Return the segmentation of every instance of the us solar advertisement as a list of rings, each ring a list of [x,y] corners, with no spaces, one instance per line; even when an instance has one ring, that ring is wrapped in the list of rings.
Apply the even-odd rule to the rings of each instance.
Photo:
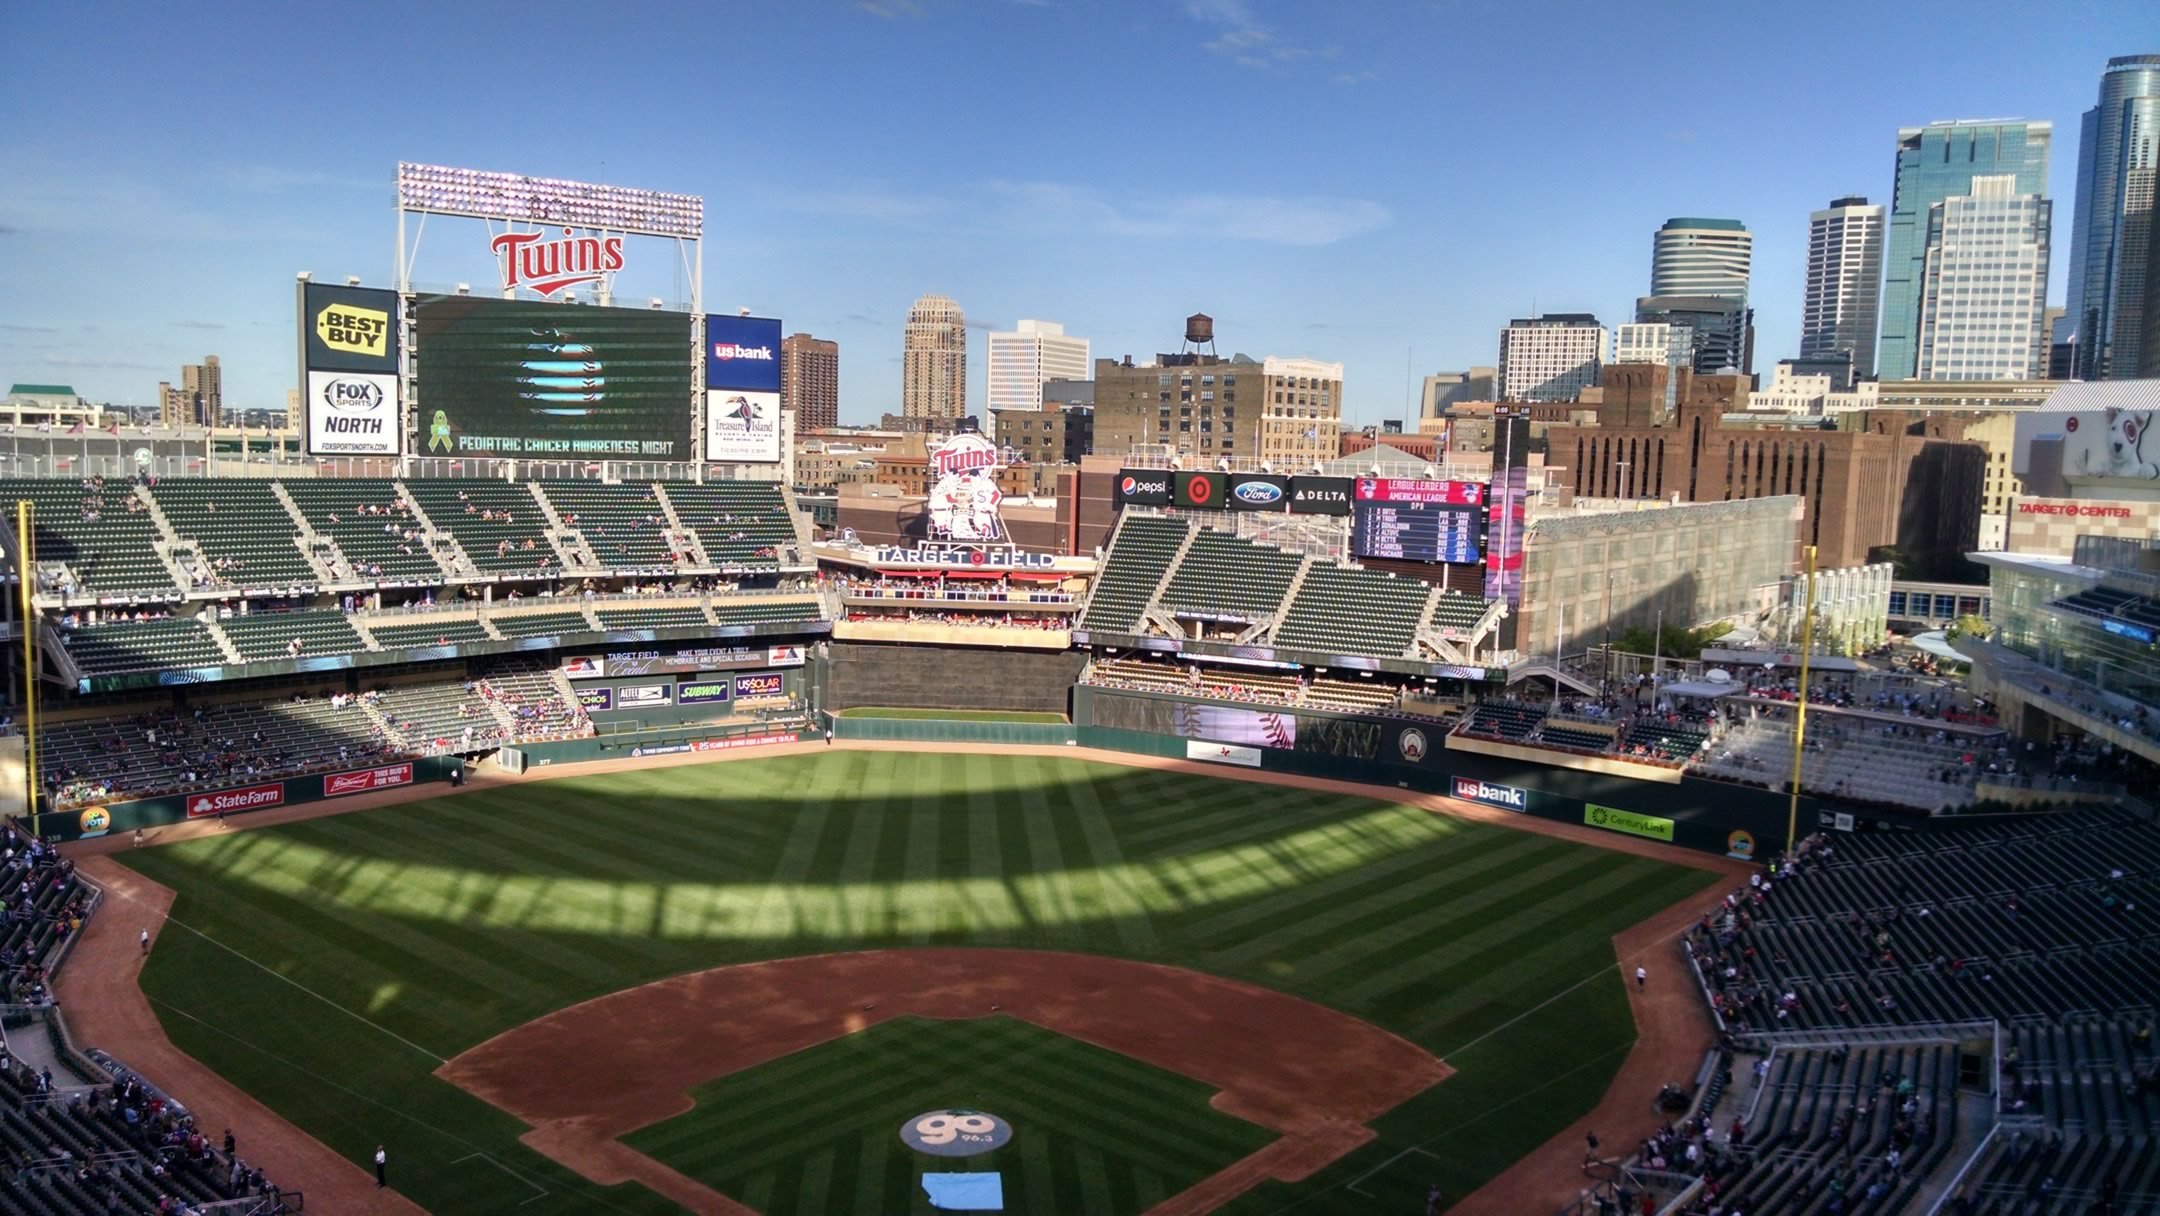
[[[435,295],[416,303],[415,346],[418,455],[688,460],[691,454],[693,385],[697,374],[690,316],[683,313]]]

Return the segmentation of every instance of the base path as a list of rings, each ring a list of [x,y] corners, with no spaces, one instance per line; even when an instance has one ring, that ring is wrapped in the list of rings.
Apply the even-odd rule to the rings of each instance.
[[[72,1039],[83,1046],[104,1050],[176,1098],[196,1116],[198,1126],[215,1142],[227,1127],[235,1133],[237,1153],[284,1188],[303,1191],[310,1211],[388,1216],[420,1216],[424,1210],[393,1190],[379,1190],[369,1169],[340,1156],[170,1043],[137,981],[148,956],[138,945],[137,932],[147,929],[155,949],[173,899],[173,892],[104,857],[81,857],[78,872],[105,888],[105,900],[88,922],[55,979],[55,989]]]
[[[533,1126],[525,1142],[602,1185],[635,1180],[697,1212],[736,1214],[748,1209],[619,1142],[626,1133],[686,1113],[696,1086],[900,1016],[958,1019],[1008,1015],[1213,1086],[1215,1108],[1278,1132],[1283,1138],[1151,1210],[1159,1216],[1207,1212],[1267,1178],[1298,1181],[1374,1136],[1365,1124],[1449,1075],[1449,1068],[1420,1048],[1357,1018],[1276,991],[1178,968],[1090,955],[1024,950],[945,948],[820,955],[727,967],[659,981],[574,1005],[496,1036],[449,1061],[437,1073]]]
[[[199,1111],[230,1111],[243,1154],[280,1180],[310,1191],[352,1186],[352,1202],[325,1204],[331,1211],[412,1213],[421,1210],[405,1200],[373,1192],[372,1177],[249,1098],[170,1043],[134,979],[140,964],[125,957],[135,948],[129,913],[115,910],[142,899],[144,926],[155,935],[173,893],[98,856],[132,848],[130,836],[117,835],[61,846],[92,880],[127,893],[93,918],[56,983],[77,1041],[108,1050]],[[1751,865],[1578,825],[1546,820],[1446,797],[1328,779],[1080,747],[845,741],[546,766],[517,775],[482,766],[460,790],[440,785],[409,787],[231,817],[229,826],[198,819],[148,831],[151,845],[537,781],[593,775],[625,769],[750,760],[834,750],[1032,754],[1322,791],[1408,805],[1436,813],[1561,838],[1743,879]],[[1614,938],[1622,975],[1642,964],[1652,973],[1646,991],[1628,990],[1640,1035],[1597,1109],[1450,1210],[1459,1213],[1534,1213],[1556,1210],[1581,1190],[1583,1133],[1595,1128],[1610,1145],[1626,1145],[1657,1121],[1649,1105],[1663,1082],[1690,1078],[1715,1036],[1700,997],[1684,982],[1682,961],[1671,945],[1709,900],[1696,896]],[[1280,1141],[1172,1199],[1190,1204],[1174,1214],[1207,1212],[1253,1183],[1215,1193],[1211,1188],[1274,1150],[1291,1151]],[[688,1179],[681,1179],[721,1205],[693,1209],[742,1216],[747,1209]],[[627,1155],[657,1168],[658,1162],[617,1145]]]

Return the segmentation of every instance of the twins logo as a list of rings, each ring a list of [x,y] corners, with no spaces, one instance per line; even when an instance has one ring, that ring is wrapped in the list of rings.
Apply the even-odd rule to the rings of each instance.
[[[1414,763],[1421,762],[1428,753],[1428,740],[1422,731],[1414,727],[1403,729],[1398,740],[1399,751],[1404,760]]]
[[[571,228],[564,228],[562,239],[548,240],[539,232],[506,232],[491,239],[490,247],[502,260],[503,287],[507,290],[523,286],[548,297],[570,286],[599,281],[606,275],[623,269],[623,243],[620,237],[575,237]]]
[[[955,541],[998,541],[1005,536],[999,509],[1003,496],[995,481],[999,461],[997,448],[978,433],[957,433],[931,455],[930,466],[937,476],[929,497],[930,528],[936,538]]]

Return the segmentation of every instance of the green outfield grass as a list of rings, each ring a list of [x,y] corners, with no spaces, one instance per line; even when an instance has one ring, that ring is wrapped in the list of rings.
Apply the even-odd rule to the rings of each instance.
[[[1241,1213],[1417,1212],[1430,1182],[1459,1196],[1592,1107],[1634,1037],[1610,936],[1714,881],[1702,871],[1353,797],[1046,756],[823,750],[806,755],[535,782],[122,854],[120,859],[180,892],[143,982],[174,1041],[355,1161],[389,1143],[401,1188],[434,1212],[512,1216],[674,1210],[641,1187],[591,1185],[518,1144],[522,1125],[431,1074],[442,1060],[553,1009],[655,978],[736,962],[882,945],[1026,945],[1163,961],[1274,987],[1367,1018],[1444,1056],[1461,1071],[1379,1121],[1380,1139],[1301,1185],[1268,1184],[1233,1208]],[[1094,1074],[1046,1053],[1025,1083],[1084,1093]],[[1066,1113],[1029,1130],[1055,1153],[1079,1154],[1090,1141]],[[733,1139],[715,1106],[712,1153],[754,1156],[758,1144]],[[1109,1182],[1110,1207],[1060,1202],[1057,1211],[1122,1211],[1128,1195]],[[752,1076],[716,1086],[729,1103],[755,1099]],[[772,1163],[773,1194],[804,1183]],[[951,1103],[930,1087],[924,1109]]]
[[[1044,712],[928,709],[912,708],[857,707],[839,711],[839,716],[845,718],[869,718],[915,720],[945,720],[1060,724],[1068,721],[1064,715]]]
[[[926,1163],[898,1141],[901,1125],[930,1109],[965,1108],[990,1112],[1014,1125],[1016,1138],[1003,1149],[973,1158],[938,1162],[929,1168],[991,1170],[1002,1173],[1008,1212],[1140,1212],[1267,1144],[1273,1133],[1210,1108],[1211,1087],[1013,1019],[995,1016],[958,1022],[903,1018],[765,1064],[697,1089],[695,1110],[625,1138],[635,1147],[771,1216],[818,1216],[836,1212],[934,1213],[918,1180]]]

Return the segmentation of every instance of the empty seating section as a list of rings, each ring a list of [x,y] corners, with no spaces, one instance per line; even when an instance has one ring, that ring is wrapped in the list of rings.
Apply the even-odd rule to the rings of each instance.
[[[1662,763],[1682,765],[1696,758],[1709,735],[1707,730],[1697,726],[1648,720],[1633,722],[1622,732],[1618,750],[1635,758],[1648,759]]]
[[[711,611],[713,618],[721,625],[744,625],[819,620],[823,615],[823,606],[816,599],[746,599],[713,604]]]
[[[2038,1212],[2053,1216],[2078,1216],[2083,1213],[2146,1212],[2152,1208],[2136,1206],[2160,1194],[2160,1154],[2151,1135],[2091,1134],[2066,1137],[2058,1133],[2015,1132],[1996,1137],[1960,1188],[1967,1206],[1945,1209],[1974,1216],[2026,1216]],[[2112,1210],[2103,1203],[2106,1185],[2112,1180],[2117,1198]]]
[[[1389,686],[1319,677],[1315,677],[1309,684],[1303,699],[1305,704],[1352,709],[1378,708],[1391,710],[1397,707],[1400,691]]]
[[[479,573],[516,574],[560,570],[560,558],[546,535],[547,519],[527,485],[491,479],[415,479],[404,484],[431,524],[455,538]]]
[[[1479,624],[1490,606],[1484,599],[1452,591],[1441,591],[1434,599],[1433,625],[1441,630],[1451,629],[1467,634]]]
[[[1382,656],[1407,656],[1431,588],[1419,581],[1329,564],[1315,564],[1308,572],[1274,637],[1276,647],[1339,654]]]
[[[167,479],[151,491],[175,536],[191,542],[209,567],[215,585],[245,589],[274,589],[316,585],[320,580],[295,541],[299,530],[270,480],[236,479]]]
[[[1488,702],[1479,705],[1464,718],[1458,729],[1458,733],[1484,736],[1519,742],[1527,741],[1545,719],[1547,712],[1546,707],[1500,702]]]
[[[1548,719],[1537,731],[1536,740],[1546,745],[1579,751],[1602,752],[1610,750],[1614,741],[1611,733],[1571,722],[1557,722]]]
[[[491,613],[490,621],[497,630],[507,638],[555,636],[593,632],[593,626],[582,611],[545,611],[514,614]]]
[[[500,707],[513,719],[517,736],[524,739],[555,737],[577,733],[583,720],[582,712],[569,705],[556,675],[556,663],[550,659],[522,659],[503,664],[478,683],[480,694]]]
[[[116,597],[180,598],[180,589],[152,544],[160,537],[154,520],[129,485],[120,481],[52,479],[0,479],[0,499],[8,509],[9,550],[13,550],[14,504],[27,500],[32,504],[32,552],[38,564],[64,561],[78,582],[77,593]]]
[[[1201,528],[1161,595],[1162,603],[1175,614],[1257,621],[1278,612],[1303,557],[1208,528]]]
[[[1112,687],[1123,686],[1183,694],[1194,692],[1194,686],[1188,670],[1167,664],[1135,659],[1096,660],[1087,670],[1086,678],[1089,683]]]
[[[386,479],[294,479],[281,482],[311,527],[333,541],[349,564],[351,577],[397,583],[431,584],[444,582],[444,572],[428,552],[418,522],[399,496],[397,483]]]
[[[64,721],[40,726],[39,745],[46,784],[62,805],[210,788],[324,769],[372,763],[389,748],[374,722],[356,702],[338,706],[325,697],[309,700],[210,704],[185,714],[169,710],[122,718]]]
[[[1136,629],[1158,584],[1183,543],[1189,526],[1183,521],[1132,515],[1126,516],[1103,563],[1081,623],[1086,628],[1126,632]]]
[[[667,538],[671,528],[664,509],[651,484],[608,485],[596,482],[550,482],[541,483],[540,490],[552,504],[565,526],[577,529],[604,567],[620,570],[673,570],[687,554],[678,554]]]
[[[666,482],[659,485],[683,526],[694,531],[709,560],[719,567],[750,570],[778,568],[782,548],[796,545],[798,540],[786,492],[777,482],[724,481],[706,483]]]
[[[1941,742],[1909,737],[1886,737],[1872,720],[1811,713],[1802,769],[1802,789],[1854,801],[1907,807],[1930,811],[1972,803],[1976,770],[1964,759],[1975,745],[1967,735],[1951,735]],[[1795,724],[1782,718],[1760,717],[1733,723],[1708,751],[1698,751],[1693,768],[1704,776],[1778,788],[1790,779]]]
[[[393,685],[376,690],[376,709],[409,749],[422,752],[455,752],[494,747],[503,741],[503,731],[484,698],[460,681]]]
[[[701,626],[711,624],[701,607],[667,607],[663,608],[601,608],[595,610],[604,630],[637,630]]]
[[[141,622],[123,622],[79,627],[64,632],[64,644],[71,658],[86,675],[173,668],[221,667],[226,661],[222,650],[200,621],[189,617]]]
[[[493,640],[476,618],[448,618],[419,623],[400,624],[367,622],[368,630],[384,649],[397,649],[489,641]]]
[[[1697,931],[1697,951],[1717,986],[1729,1020],[1764,1030],[1983,1019],[2055,1018],[2079,1010],[2098,1017],[2150,1015],[2160,963],[2160,829],[2123,811],[2079,811],[2029,816],[1938,832],[1837,835],[1828,860],[1813,861],[1717,943]],[[1795,993],[1798,1003],[1782,1017],[1755,993]],[[1754,957],[1729,981],[1721,973],[1745,949]]]
[[[2088,616],[2123,620],[2151,627],[2160,627],[2160,600],[2132,592],[2104,587],[2093,587],[2052,602],[2049,606]]]
[[[300,611],[296,612],[259,612],[223,619],[218,624],[246,660],[253,661],[346,654],[367,649],[365,643],[342,613],[334,611]]]

